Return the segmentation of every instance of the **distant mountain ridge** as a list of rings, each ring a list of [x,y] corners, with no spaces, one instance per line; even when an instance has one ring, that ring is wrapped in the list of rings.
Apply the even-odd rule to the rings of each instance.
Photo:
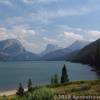
[[[48,53],[41,58],[44,60],[65,60],[67,55],[72,52],[76,50],[82,49],[83,47],[90,43],[91,42],[83,41],[75,41],[73,44],[68,47],[61,49],[56,50],[52,52]]]
[[[26,50],[20,42],[21,41],[19,41],[15,39],[8,39],[6,40],[0,41],[0,61],[25,61],[23,60],[28,61],[26,60],[30,61],[33,60],[31,61],[38,60],[36,61],[43,60],[68,60],[72,61],[73,59],[73,61],[77,59],[75,59],[76,53],[78,56],[79,51],[83,48],[91,42],[83,41],[76,41],[71,45],[70,46],[65,48],[61,48],[56,45],[50,45],[52,44],[47,45],[47,47],[45,51],[43,52],[42,53],[43,56],[38,55],[30,52]]]
[[[19,43],[21,42],[15,39],[9,39],[1,41],[0,42],[0,61],[11,61],[26,60],[37,60],[38,59],[38,55],[32,53],[27,51],[26,50],[22,45],[23,44]]]

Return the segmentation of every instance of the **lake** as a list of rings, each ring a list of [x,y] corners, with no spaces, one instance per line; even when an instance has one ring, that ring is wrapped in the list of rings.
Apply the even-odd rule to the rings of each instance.
[[[55,74],[56,72],[58,75],[60,80],[63,65],[66,64],[66,67],[68,71],[69,78],[71,81],[80,80],[93,80],[98,78],[99,77],[97,73],[90,70],[93,69],[87,65],[77,64],[78,63],[73,63],[62,61],[24,61],[22,62],[0,62],[0,91],[4,91],[8,90],[15,89],[17,88],[20,82],[26,86],[28,79],[31,78],[34,86],[46,84],[50,84],[51,76]]]

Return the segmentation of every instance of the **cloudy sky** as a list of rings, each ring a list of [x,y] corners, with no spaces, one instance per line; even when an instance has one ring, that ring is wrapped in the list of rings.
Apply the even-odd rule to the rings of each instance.
[[[99,38],[100,38],[100,0],[0,0],[0,40],[3,40],[9,38],[15,38],[21,41],[22,44],[29,50],[36,53],[41,51],[45,48],[47,44],[56,44],[60,46],[65,47],[69,45],[73,42],[77,40],[84,40],[93,41]]]

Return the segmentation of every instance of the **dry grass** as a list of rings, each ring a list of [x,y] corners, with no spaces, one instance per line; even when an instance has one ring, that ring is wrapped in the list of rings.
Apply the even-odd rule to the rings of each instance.
[[[62,84],[54,85],[46,86],[47,88],[53,90],[55,94],[64,94],[68,95],[83,96],[100,96],[100,80],[95,80],[93,81],[80,81],[70,82],[66,84]],[[0,100],[20,100],[15,98],[17,98],[16,95],[11,96],[5,97],[6,96],[0,97]],[[24,99],[19,99],[22,100]]]
[[[100,96],[100,80],[95,80],[97,81],[82,81],[72,82],[70,85],[70,83],[65,85],[65,84],[58,87],[53,87],[52,89],[56,92],[54,93],[60,94],[65,93],[63,94],[76,95],[82,95],[80,96],[88,95],[92,95],[96,96],[96,95]]]

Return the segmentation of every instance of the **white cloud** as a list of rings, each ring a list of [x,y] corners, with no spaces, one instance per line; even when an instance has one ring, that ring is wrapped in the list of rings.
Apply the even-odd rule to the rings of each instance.
[[[38,3],[47,4],[53,2],[57,2],[59,0],[22,0],[23,3],[29,4]]]
[[[71,41],[72,40],[83,40],[90,41],[94,41],[100,38],[100,31],[96,30],[82,30],[81,28],[81,32],[79,34],[72,32],[64,32],[64,36]]]
[[[54,2],[58,2],[58,0],[38,0],[40,2],[47,3]],[[62,0],[59,0],[60,1]]]
[[[56,36],[51,38],[46,36],[46,34],[42,35],[39,34],[33,29],[29,26],[27,25],[20,25],[18,26],[14,26],[10,29],[7,29],[3,27],[0,28],[0,40],[2,40],[10,38],[16,38],[21,41],[25,48],[26,46],[27,50],[36,52],[41,51],[41,48],[42,50],[45,46],[43,45],[52,44],[56,44],[60,46],[65,47],[69,45],[75,41],[78,40],[94,41],[99,38],[100,38],[100,31],[96,30],[83,30],[79,28],[76,28],[77,31],[75,33],[75,29],[74,27],[72,31],[72,29],[71,26],[67,32],[67,30],[65,31],[61,31],[63,32],[58,35],[57,33]],[[28,41],[27,38],[30,38],[30,36],[32,40],[33,39],[32,41]],[[77,33],[78,30],[81,33]],[[34,42],[35,37],[37,40],[35,40]],[[38,40],[37,38],[39,36]]]
[[[69,8],[65,8],[53,9],[53,10],[41,8],[35,12],[30,12],[21,16],[9,17],[4,21],[9,24],[28,23],[34,22],[35,23],[40,23],[47,24],[53,21],[55,20],[53,19],[64,18],[62,17],[77,16],[84,15],[94,11],[99,7],[91,6],[81,6],[83,7]],[[31,3],[32,0],[30,0]]]
[[[58,31],[56,32],[60,33],[58,37],[61,38],[65,38],[69,40],[69,41],[74,40],[80,40],[78,39],[83,40],[90,41],[94,41],[100,38],[100,31],[98,30],[88,30],[80,28],[68,27],[70,26],[64,25],[58,25],[57,29],[58,27]]]
[[[73,40],[83,40],[83,38],[80,34],[76,34],[72,32],[64,32],[64,34],[65,38]]]
[[[37,47],[38,49],[38,44],[37,46],[34,42],[30,42],[29,43],[28,38],[33,37],[33,38],[38,34],[34,31],[36,30],[31,29],[28,25],[18,25],[20,26],[15,26],[10,29],[7,29],[3,27],[0,28],[0,40],[10,39],[13,38],[14,40],[14,38],[19,40],[19,42],[20,40],[24,47],[25,47],[30,51],[36,51]]]
[[[4,40],[4,39],[8,38],[8,36],[6,32],[6,28],[1,27],[0,30],[0,40]]]
[[[17,35],[17,38],[26,38],[31,36],[31,37],[36,35],[38,33],[34,32],[36,31],[30,28],[30,27],[26,25],[27,26],[23,25],[18,25],[20,26],[14,26],[11,31],[13,34]]]
[[[39,47],[36,43],[27,41],[28,40],[23,39],[21,40],[20,40],[23,45],[26,49],[27,50],[31,52],[32,52],[36,53],[34,52],[38,53],[36,52],[38,51]]]
[[[59,33],[70,32],[77,33],[78,34],[83,33],[84,30],[78,27],[71,27],[67,25],[64,25],[60,24],[62,25],[58,25],[54,28],[58,31],[55,32]],[[61,35],[61,34],[60,33],[60,35]]]
[[[94,30],[96,31],[88,31],[88,34],[92,35],[95,39],[96,38],[98,37],[99,39],[100,35],[100,31]]]
[[[56,39],[51,38],[43,37],[43,40],[48,44],[55,44],[61,42]]]
[[[84,35],[83,33],[84,39],[86,39],[92,41],[94,41],[100,38],[100,31],[96,30],[88,30],[90,31],[85,31]]]
[[[30,4],[33,3],[33,0],[22,0],[23,4],[24,3]]]

